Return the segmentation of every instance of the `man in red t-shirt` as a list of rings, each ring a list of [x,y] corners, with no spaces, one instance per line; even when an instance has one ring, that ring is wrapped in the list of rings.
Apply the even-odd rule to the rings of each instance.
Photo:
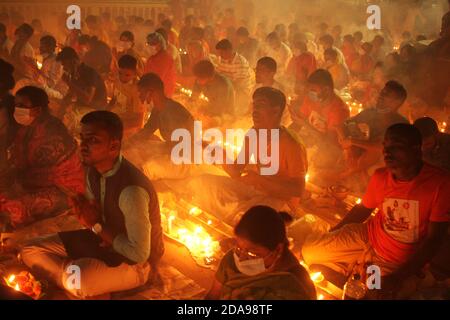
[[[148,53],[150,56],[148,59],[144,69],[144,73],[154,73],[158,75],[164,83],[165,93],[168,97],[172,97],[174,93],[176,85],[176,68],[175,63],[172,56],[168,53],[166,49],[167,45],[162,35],[158,33],[153,33],[147,36]]]
[[[302,250],[303,258],[307,264],[319,264],[326,265],[341,272],[340,264],[369,263],[379,266],[384,277],[381,286],[382,290],[391,290],[394,285],[400,287],[401,282],[408,277],[414,275],[433,258],[442,243],[447,232],[450,220],[450,175],[442,170],[423,162],[421,148],[422,140],[419,130],[408,124],[396,124],[388,128],[384,140],[384,158],[386,167],[377,170],[372,177],[361,204],[354,207],[343,220],[327,234],[311,235],[307,240]],[[376,208],[379,212],[371,217]]]
[[[338,141],[337,130],[349,116],[349,110],[345,103],[338,97],[334,91],[334,83],[331,75],[327,70],[319,69],[312,73],[308,80],[307,89],[308,93],[300,107],[291,109],[291,115],[293,122],[291,129],[295,130],[305,144],[307,148],[317,148],[317,152],[310,159],[316,173],[334,167],[339,159],[343,157],[343,150]],[[314,177],[319,178],[322,174],[315,174]]]

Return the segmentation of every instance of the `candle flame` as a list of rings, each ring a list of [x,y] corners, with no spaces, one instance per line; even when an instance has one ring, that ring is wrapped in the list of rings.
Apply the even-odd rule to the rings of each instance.
[[[313,282],[318,283],[323,281],[324,279],[324,277],[322,273],[320,272],[317,272],[310,274],[310,277]]]

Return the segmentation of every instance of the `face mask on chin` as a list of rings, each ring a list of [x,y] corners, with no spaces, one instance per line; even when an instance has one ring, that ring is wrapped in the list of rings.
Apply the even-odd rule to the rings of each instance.
[[[32,124],[35,119],[31,114],[31,109],[25,108],[21,108],[17,107],[15,108],[14,117],[17,122],[18,123],[24,126],[28,126]]]
[[[244,261],[240,261],[240,260],[236,253],[233,253],[234,259],[235,264],[238,270],[243,274],[249,276],[254,276],[262,273],[266,271],[265,262],[264,264],[264,259],[260,258],[246,260]]]

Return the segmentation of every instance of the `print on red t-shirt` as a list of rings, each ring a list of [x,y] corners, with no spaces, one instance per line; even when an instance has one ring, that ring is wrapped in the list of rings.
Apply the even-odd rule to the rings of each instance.
[[[450,201],[448,201],[450,194],[450,175],[444,171],[428,164],[424,164],[419,175],[411,181],[405,182],[396,181],[390,172],[385,168],[378,169],[372,177],[363,200],[363,205],[368,208],[379,208],[378,214],[368,222],[369,241],[377,254],[388,261],[397,264],[403,264],[410,258],[426,235],[429,222],[450,222]]]

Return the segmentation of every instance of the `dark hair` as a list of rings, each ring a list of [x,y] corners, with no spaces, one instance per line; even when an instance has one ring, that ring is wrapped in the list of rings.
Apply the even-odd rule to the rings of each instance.
[[[24,23],[23,23],[15,30],[15,34],[19,33],[17,32],[22,32],[29,38],[31,38],[34,32],[34,30],[30,24]]]
[[[33,107],[41,107],[44,111],[48,111],[49,99],[47,93],[43,89],[33,86],[26,86],[16,91],[16,96],[21,96],[25,97],[29,99]]]
[[[349,43],[354,44],[354,40],[355,42],[354,36],[350,34],[346,34],[343,38],[344,41],[348,41]]]
[[[329,56],[333,59],[336,60],[338,56],[338,54],[336,50],[331,48],[324,50],[324,56]]]
[[[0,59],[0,88],[4,91],[8,91],[14,88],[15,84],[15,80],[13,75],[14,71],[14,66],[11,64],[2,59]]]
[[[0,22],[0,32],[5,33],[6,33],[7,30],[5,24]]]
[[[138,84],[139,87],[147,88],[155,90],[162,92],[164,91],[164,84],[160,77],[157,74],[153,73],[148,73],[144,75],[143,75],[139,81]]]
[[[56,60],[59,61],[68,60],[72,60],[74,59],[79,60],[79,57],[75,50],[71,47],[64,47],[58,54]]]
[[[53,36],[49,35],[47,35],[42,37],[41,36],[40,42],[44,43],[45,44],[54,49],[56,48],[57,44],[56,40]]]
[[[322,86],[328,87],[332,89],[334,88],[334,83],[331,74],[326,70],[322,69],[318,69],[312,73],[309,77],[308,79],[308,83],[317,85]]]
[[[155,32],[160,34],[165,40],[167,43],[168,41],[168,36],[167,31],[163,28],[159,28],[155,30]]]
[[[408,144],[410,146],[421,146],[422,144],[422,136],[418,128],[417,129],[414,125],[402,123],[398,123],[389,127],[386,132],[386,135],[392,135],[400,137],[405,140]]]
[[[272,251],[276,249],[279,244],[287,245],[288,243],[286,232],[285,219],[287,215],[286,213],[280,213],[272,208],[265,206],[256,206],[249,209],[242,217],[234,229],[235,234],[248,240],[257,245],[262,246]]]
[[[14,115],[15,105],[14,96],[8,94],[1,99],[0,100],[0,110],[5,109],[6,109],[7,115],[9,120],[11,121],[15,121],[14,119]]]
[[[88,44],[91,40],[91,36],[85,34],[78,36],[78,44]]]
[[[435,120],[429,117],[423,117],[416,120],[415,119],[414,125],[420,132],[422,136],[422,138],[425,138],[436,135],[438,132],[439,134],[439,129],[437,124]]]
[[[243,27],[241,27],[237,29],[236,34],[238,36],[248,37],[249,36],[249,32],[247,28]]]
[[[319,42],[324,42],[329,44],[332,45],[334,44],[334,39],[330,34],[326,34],[321,37],[320,36]]]
[[[118,59],[118,67],[122,69],[125,69],[136,70],[137,66],[137,59],[134,57],[130,55],[124,55]]]
[[[232,43],[227,39],[223,39],[217,43],[216,46],[216,50],[232,50],[233,48]]]
[[[388,81],[385,85],[385,87],[392,91],[397,95],[398,99],[402,100],[403,103],[406,100],[407,96],[407,92],[403,85],[396,81],[392,80],[390,81]]]
[[[169,19],[165,19],[165,20],[161,22],[162,27],[169,30],[172,28],[172,21]]]
[[[280,38],[278,33],[276,32],[272,32],[268,34],[266,38],[266,41],[280,41]]]
[[[283,113],[286,105],[286,98],[285,94],[281,91],[272,87],[262,87],[257,89],[256,89],[254,93],[253,94],[253,99],[254,99],[259,96],[259,97],[263,97],[268,99],[271,106],[274,107],[279,107]]]
[[[202,60],[195,64],[193,71],[194,75],[199,78],[208,78],[212,77],[215,73],[215,68],[213,64],[208,60]]]
[[[123,31],[120,36],[119,39],[123,37],[127,38],[129,40],[134,42],[135,38],[134,39],[134,34],[130,31],[126,30],[128,31]]]
[[[94,124],[100,127],[104,130],[114,139],[122,140],[123,136],[123,125],[122,121],[118,115],[112,112],[103,110],[94,111],[87,114],[82,117],[81,122],[83,124]]]
[[[277,64],[275,60],[273,58],[269,57],[261,57],[257,62],[257,64],[263,65],[263,66],[267,67],[270,71],[275,72],[277,71]]]

